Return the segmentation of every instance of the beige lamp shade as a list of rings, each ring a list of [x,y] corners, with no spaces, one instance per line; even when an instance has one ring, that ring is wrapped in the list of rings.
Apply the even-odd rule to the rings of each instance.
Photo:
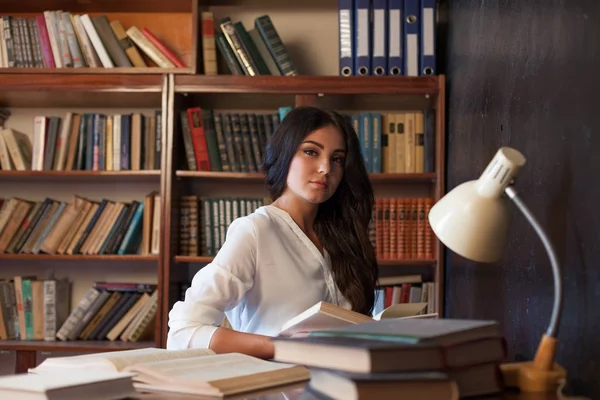
[[[429,214],[429,222],[434,233],[443,244],[454,252],[468,259],[480,262],[491,262],[498,261],[502,256],[508,235],[509,221],[509,209],[508,198],[503,194],[506,187],[511,184],[526,161],[524,156],[516,150],[508,147],[500,148],[479,179],[461,184],[448,193],[433,206]]]

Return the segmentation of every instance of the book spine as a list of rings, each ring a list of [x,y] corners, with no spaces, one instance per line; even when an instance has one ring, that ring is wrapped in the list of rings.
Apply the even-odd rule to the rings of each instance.
[[[94,48],[91,42],[79,15],[74,15],[70,15],[75,34],[81,46],[80,48],[86,64],[90,67],[94,68],[101,67],[102,65],[97,53]]]
[[[142,220],[144,209],[144,203],[140,202],[135,213],[133,218],[122,241],[118,250],[118,254],[121,255],[126,254],[130,247],[134,240],[134,236],[139,229],[141,218]]]
[[[215,38],[216,44],[221,54],[224,58],[227,65],[232,75],[244,75],[245,73],[237,59],[235,54],[229,45],[223,33],[216,33]]]
[[[260,17],[255,20],[255,26],[261,35],[275,62],[279,68],[282,75],[289,76],[297,75],[298,73],[296,67],[292,62],[287,50],[282,41],[269,16],[265,15]]]
[[[40,41],[39,39],[40,37],[38,30],[37,23],[35,18],[28,18],[26,21],[30,36],[31,44],[35,62],[34,66],[38,68],[44,68],[44,59]]]
[[[81,22],[87,34],[89,39],[93,46],[103,67],[106,68],[113,68],[114,66],[113,62],[108,54],[106,49],[99,36],[89,15],[85,14],[80,16]]]
[[[160,67],[165,68],[173,68],[175,65],[163,54],[160,51],[136,26],[131,26],[126,32],[131,39],[146,55]]]
[[[61,54],[60,51],[58,39],[58,33],[56,29],[55,16],[53,11],[44,11],[44,17],[52,52],[54,61],[57,68],[63,67]]]
[[[133,67],[125,52],[122,48],[110,25],[110,24],[105,14],[91,17],[92,23],[98,35],[108,54],[117,67]]]
[[[205,75],[217,75],[217,65],[215,41],[214,18],[213,13],[209,11],[201,12],[202,26],[202,56]]]
[[[127,35],[124,28],[121,23],[121,22],[117,20],[110,21],[110,26],[112,29],[120,46],[126,54],[129,59],[134,67],[143,68],[147,67],[141,55],[135,46],[133,42]]]
[[[52,280],[45,280],[44,283],[44,341],[56,341],[56,324],[57,320],[56,313],[56,281]]]
[[[143,27],[142,33],[163,55],[167,57],[167,59],[177,67],[183,68],[187,67],[186,66],[183,61],[176,56],[173,52],[154,35],[147,29]]]
[[[86,66],[83,57],[75,32],[74,26],[73,26],[70,13],[68,12],[63,12],[61,16],[62,16],[62,24],[64,31],[69,52],[72,59],[73,67],[78,68]]]
[[[259,75],[255,65],[250,56],[244,49],[233,23],[230,18],[224,18],[221,23],[220,26],[227,41],[232,49],[234,54],[247,75],[254,76]]]
[[[16,54],[14,39],[11,29],[10,16],[2,16],[3,27],[4,43],[4,47],[6,48],[7,62],[7,67],[17,67]]]
[[[189,123],[192,140],[194,147],[198,171],[211,171],[210,161],[208,152],[208,148],[206,140],[201,109],[197,107],[187,109],[188,123]]]
[[[33,314],[33,302],[32,293],[31,280],[27,279],[23,279],[21,283],[22,297],[22,304],[24,317],[25,331],[25,340],[34,340]]]

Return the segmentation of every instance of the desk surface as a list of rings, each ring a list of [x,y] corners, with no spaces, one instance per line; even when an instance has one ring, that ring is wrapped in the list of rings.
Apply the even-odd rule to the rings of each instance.
[[[321,400],[323,399],[308,389],[306,383],[276,388],[258,392],[248,393],[241,396],[225,397],[224,400]],[[500,394],[489,396],[479,396],[476,400],[557,400],[558,398],[555,393],[531,393],[505,392]],[[152,393],[154,394],[144,393],[135,398],[137,400],[193,400],[210,399],[214,400],[214,398],[194,396],[160,393]]]

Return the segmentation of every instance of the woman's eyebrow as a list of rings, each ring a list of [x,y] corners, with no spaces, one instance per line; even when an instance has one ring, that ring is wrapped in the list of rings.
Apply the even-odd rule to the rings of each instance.
[[[323,149],[325,148],[322,144],[312,140],[307,140],[303,142],[302,143],[302,144],[307,143],[313,144],[321,149]],[[341,149],[336,149],[333,151],[334,153],[339,152],[346,153],[346,151],[347,150],[339,148]]]

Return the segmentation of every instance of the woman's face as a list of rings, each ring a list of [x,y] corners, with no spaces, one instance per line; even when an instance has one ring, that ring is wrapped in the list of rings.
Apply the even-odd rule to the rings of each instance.
[[[310,203],[319,204],[328,200],[336,191],[343,177],[347,149],[343,134],[334,126],[327,126],[314,131],[304,138],[291,162],[287,178],[287,189]]]

